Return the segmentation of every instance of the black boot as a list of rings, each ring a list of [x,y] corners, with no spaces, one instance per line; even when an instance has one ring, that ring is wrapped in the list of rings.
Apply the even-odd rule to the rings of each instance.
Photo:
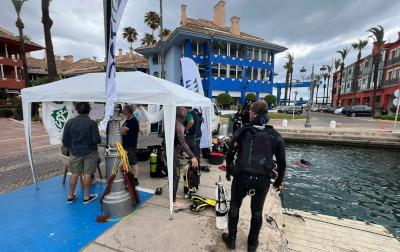
[[[258,238],[256,238],[253,236],[249,236],[248,239],[248,252],[256,252],[257,248],[259,244]]]
[[[232,250],[236,248],[236,237],[231,236],[227,233],[223,233],[222,235],[222,239],[228,248]]]

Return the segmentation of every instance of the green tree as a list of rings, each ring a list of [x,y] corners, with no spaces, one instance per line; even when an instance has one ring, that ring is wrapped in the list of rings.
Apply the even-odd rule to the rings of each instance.
[[[335,92],[335,84],[337,80],[337,72],[339,69],[341,64],[340,59],[335,59],[334,62],[334,70],[332,80],[333,78],[332,83],[332,88],[331,93],[332,91],[331,98],[331,107],[333,107],[333,99]]]
[[[222,93],[218,95],[216,101],[217,99],[217,103],[221,105],[230,105],[232,102],[232,98],[230,94],[228,93]]]
[[[45,42],[46,48],[47,64],[48,74],[50,82],[54,82],[57,78],[57,73],[56,64],[53,47],[51,33],[51,28],[53,24],[53,22],[51,18],[50,19],[49,10],[50,0],[42,0],[41,4],[42,10],[42,20],[44,31]]]
[[[284,67],[286,70],[286,77],[285,86],[284,103],[286,106],[287,102],[289,85],[291,86],[293,69],[294,60],[294,56],[288,52],[286,55],[287,62],[285,63]],[[290,92],[289,93],[289,97],[291,97],[290,96]],[[289,103],[290,101],[290,99],[291,98],[289,98]],[[290,86],[290,90],[291,92],[291,88]]]
[[[20,16],[22,7],[23,5],[27,0],[13,0],[11,1],[14,7],[17,14],[17,18],[16,25],[19,31],[19,52],[23,62],[23,72],[25,81],[28,87],[30,86],[29,82],[28,69],[26,56],[25,49],[25,38],[24,40],[25,35],[23,34],[24,24],[22,21]]]
[[[125,27],[124,29],[123,27],[123,32],[122,34],[123,38],[127,40],[128,43],[130,43],[130,50],[132,53],[133,49],[133,44],[137,39],[138,34],[135,28],[131,27]]]
[[[264,100],[267,104],[276,105],[277,101],[277,97],[273,95],[272,96],[271,94],[266,96],[265,95]]]
[[[373,88],[371,105],[372,109],[372,117],[374,117],[376,112],[376,92],[378,84],[378,79],[379,65],[382,59],[382,52],[384,44],[384,28],[380,25],[376,26],[378,27],[373,27],[368,30],[371,34],[369,37],[373,39],[377,49],[373,54],[373,62],[374,66],[373,79]]]
[[[144,22],[147,24],[152,31],[152,35],[154,39],[154,32],[160,25],[161,19],[158,13],[157,13],[153,11],[146,12]]]
[[[7,92],[6,93],[5,89],[0,89],[0,100],[5,100],[3,101],[7,100],[7,99],[9,96]]]
[[[327,74],[328,74],[327,78],[326,93],[326,99],[325,104],[328,104],[329,96],[329,90],[330,86],[329,85],[333,67],[332,65],[325,65],[325,66],[327,69]],[[332,62],[334,61],[332,58]]]
[[[246,100],[248,101],[255,102],[257,97],[256,98],[256,94],[252,93],[248,93],[247,95],[246,93]]]
[[[358,83],[358,77],[360,72],[361,54],[362,50],[368,45],[368,40],[366,39],[359,39],[358,42],[352,44],[353,49],[358,50],[358,53],[356,65],[354,71],[354,73],[352,83],[352,93],[353,91],[352,105],[355,105],[356,99],[356,95]]]
[[[152,45],[158,42],[155,40],[153,35],[151,34],[146,33],[142,39],[141,40],[141,44],[144,45]]]
[[[338,93],[338,97],[336,103],[336,107],[337,105],[338,107],[341,96],[341,87],[343,78],[344,64],[345,60],[349,53],[351,49],[346,46],[346,47],[341,50],[339,50],[336,52],[340,55],[341,59],[340,76],[339,86]]]

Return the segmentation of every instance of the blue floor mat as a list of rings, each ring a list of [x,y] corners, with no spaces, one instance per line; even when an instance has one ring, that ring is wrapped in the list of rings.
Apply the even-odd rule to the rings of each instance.
[[[89,204],[83,205],[83,192],[78,181],[76,191],[78,198],[73,204],[66,204],[68,185],[62,185],[62,176],[58,176],[39,183],[39,188],[38,192],[33,184],[8,193],[0,195],[0,251],[78,251],[95,239],[106,230],[113,226],[117,222],[97,223],[95,218],[102,213],[99,198]],[[98,193],[100,198],[106,184],[100,183],[92,187],[92,192]],[[153,195],[149,193],[138,191],[141,204]]]

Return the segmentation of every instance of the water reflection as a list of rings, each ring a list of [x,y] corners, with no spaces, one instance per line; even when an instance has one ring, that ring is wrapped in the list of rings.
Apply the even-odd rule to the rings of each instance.
[[[289,144],[287,148],[287,160],[288,164],[284,197],[284,206],[286,207],[311,211],[316,211],[323,214],[375,223],[383,225],[400,240],[400,156],[398,151],[378,148],[362,148],[342,146],[330,146],[295,144]],[[298,160],[302,158],[309,161],[313,165],[308,169],[302,169],[292,164],[292,160]]]

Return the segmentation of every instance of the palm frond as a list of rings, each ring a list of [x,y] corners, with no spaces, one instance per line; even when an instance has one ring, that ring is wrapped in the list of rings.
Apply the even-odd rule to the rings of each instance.
[[[334,64],[334,65],[336,72],[339,68],[341,64],[341,63],[340,59],[335,59]]]
[[[340,55],[341,56],[343,63],[346,58],[351,49],[352,48],[348,48],[347,46],[341,50],[338,50],[337,53],[340,54]]]
[[[12,3],[15,9],[18,16],[19,16],[23,5],[27,0],[11,0]]]
[[[371,35],[367,37],[369,38],[372,38],[376,44],[379,50],[377,51],[380,51],[381,50],[384,43],[384,29],[381,25],[377,25],[377,27],[373,27],[366,31],[371,33]]]

